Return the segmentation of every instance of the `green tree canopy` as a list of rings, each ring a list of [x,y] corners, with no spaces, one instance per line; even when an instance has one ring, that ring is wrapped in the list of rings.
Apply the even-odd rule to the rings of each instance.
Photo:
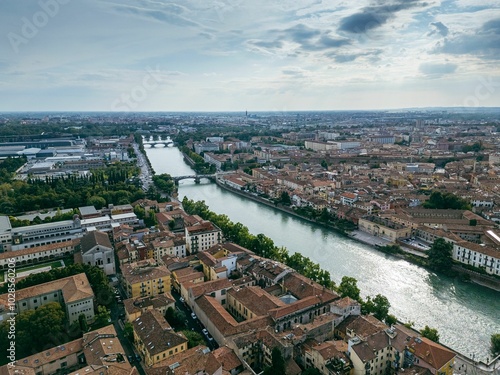
[[[437,191],[433,191],[430,196],[429,200],[423,203],[423,207],[431,209],[448,209],[467,210],[471,210],[471,205],[465,200],[451,193]]]
[[[453,245],[442,238],[437,238],[434,242],[431,247],[427,252],[428,256],[428,263],[430,268],[438,272],[449,273],[453,264],[452,253]]]
[[[191,348],[200,345],[204,345],[205,343],[204,338],[198,332],[187,330],[185,330],[181,332],[185,335],[188,340],[188,348]]]
[[[270,367],[266,367],[264,370],[264,375],[286,375],[286,370],[285,361],[278,347],[274,347],[271,354],[272,360],[272,366]]]
[[[357,281],[356,279],[352,277],[344,276],[341,281],[338,288],[338,292],[340,293],[341,297],[349,297],[355,300],[360,301],[360,290],[357,286]]]
[[[426,325],[420,332],[422,336],[427,338],[435,342],[439,342],[439,335],[437,329],[434,328],[430,328],[430,327]]]
[[[491,335],[490,341],[491,345],[491,351],[493,354],[494,355],[500,354],[500,333],[495,334]]]
[[[389,309],[391,305],[386,297],[378,293],[373,299],[369,296],[366,301],[362,305],[362,309],[364,314],[368,314],[372,313],[376,318],[382,321],[386,319],[388,315]]]

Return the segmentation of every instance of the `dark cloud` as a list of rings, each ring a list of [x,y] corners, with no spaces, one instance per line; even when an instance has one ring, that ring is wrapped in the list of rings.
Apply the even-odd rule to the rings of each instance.
[[[428,36],[435,35],[433,34],[438,34],[445,37],[448,35],[449,31],[448,27],[446,26],[441,22],[434,22],[430,23],[430,25],[432,28],[432,29],[428,34]]]
[[[419,71],[423,74],[430,77],[440,77],[444,75],[454,73],[458,66],[452,63],[422,63],[419,67]]]
[[[330,36],[328,29],[326,31],[309,27],[303,24],[299,24],[290,28],[282,30],[272,30],[268,32],[269,38],[265,40],[251,40],[246,43],[262,48],[271,50],[281,48],[286,41],[295,43],[299,45],[298,52],[303,51],[309,52],[316,51],[327,51],[351,44],[350,40],[346,38],[337,38]]]
[[[496,19],[487,22],[474,33],[466,34],[460,34],[456,35],[451,38],[447,38],[437,44],[432,52],[437,53],[442,53],[454,55],[474,55],[482,58],[489,59],[500,60],[500,19]]]
[[[399,0],[390,4],[376,5],[363,8],[360,12],[348,16],[341,19],[338,31],[351,33],[354,34],[362,34],[382,26],[395,16],[400,11],[417,7],[422,7],[427,5],[427,3],[416,0]]]
[[[321,31],[317,29],[314,29],[302,24],[297,25],[292,27],[286,30],[285,31],[286,35],[292,40],[296,42],[301,44],[307,42],[312,38],[316,37],[321,34]]]

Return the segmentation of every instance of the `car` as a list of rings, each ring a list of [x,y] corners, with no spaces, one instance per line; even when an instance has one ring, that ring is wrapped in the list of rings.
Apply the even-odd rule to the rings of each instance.
[[[137,362],[140,362],[142,360],[141,357],[137,354],[135,354],[135,358]]]
[[[206,328],[204,328],[203,327],[202,332],[205,336],[208,336],[208,332]]]
[[[127,356],[129,363],[133,363],[134,359],[135,358],[131,355],[129,355]]]
[[[185,302],[185,299],[182,297],[181,298],[180,296],[179,301],[183,303]]]
[[[213,341],[213,337],[212,337],[209,335],[207,335],[207,337],[209,341]]]
[[[191,314],[192,319],[197,319],[197,317],[195,313],[193,311]]]

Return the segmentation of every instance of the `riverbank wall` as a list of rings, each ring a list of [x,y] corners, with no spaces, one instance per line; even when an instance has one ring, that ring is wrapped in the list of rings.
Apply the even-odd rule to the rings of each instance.
[[[332,230],[341,235],[348,236],[348,234],[341,230],[330,225],[308,218],[296,213],[293,209],[281,205],[277,205],[270,201],[262,198],[258,196],[246,193],[242,191],[231,187],[222,182],[218,179],[215,179],[216,184],[223,189],[227,190],[243,197],[265,205],[274,209],[284,212],[304,221]]]

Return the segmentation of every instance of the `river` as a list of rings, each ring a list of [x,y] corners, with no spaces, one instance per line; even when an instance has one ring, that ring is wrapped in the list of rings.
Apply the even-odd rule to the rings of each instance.
[[[254,234],[263,233],[272,239],[276,245],[286,247],[290,253],[298,252],[308,257],[330,272],[333,280],[338,284],[344,275],[356,278],[363,297],[370,295],[383,294],[388,298],[391,304],[390,312],[403,322],[414,322],[415,328],[420,329],[427,325],[438,330],[440,337],[440,342],[467,356],[484,361],[491,356],[489,352],[490,336],[494,333],[500,333],[500,293],[477,285],[437,275],[404,260],[381,253],[370,247],[331,231],[229,192],[208,181],[202,180],[201,184],[196,184],[191,180],[181,180],[179,187],[179,200],[185,196],[194,200],[204,200],[213,212],[227,215],[234,222],[241,222]],[[184,163],[182,155],[176,147],[145,148],[153,169],[158,173],[168,173],[174,176],[194,174],[193,170]]]

